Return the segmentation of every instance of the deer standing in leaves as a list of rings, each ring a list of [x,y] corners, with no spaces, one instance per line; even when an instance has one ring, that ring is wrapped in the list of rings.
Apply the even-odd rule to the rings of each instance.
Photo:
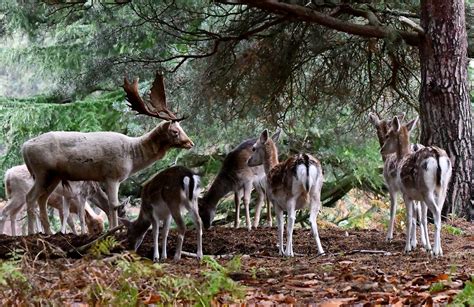
[[[303,208],[309,204],[310,210],[310,215],[309,219],[319,255],[324,253],[318,233],[317,222],[317,218],[321,205],[320,195],[323,182],[323,175],[320,162],[315,158],[308,154],[297,154],[280,163],[278,160],[278,151],[275,143],[279,137],[279,133],[277,133],[270,138],[268,130],[264,130],[252,148],[253,153],[248,161],[248,166],[257,166],[263,164],[267,178],[267,192],[270,200],[274,207],[276,215],[278,230],[279,254],[291,257],[294,256],[293,245],[293,232],[296,215],[296,211]],[[283,243],[284,225],[283,216],[283,212],[287,212],[287,243],[285,249]]]
[[[147,167],[164,156],[170,148],[182,148],[191,149],[194,144],[178,123],[184,118],[178,118],[167,108],[163,77],[157,74],[150,92],[150,99],[143,99],[138,92],[138,78],[131,85],[125,78],[123,87],[130,107],[139,113],[166,120],[141,137],[131,137],[115,132],[48,132],[25,142],[22,148],[23,157],[28,169],[35,179],[35,183],[27,195],[28,232],[33,234],[35,219],[35,203],[39,204],[41,222],[46,233],[51,233],[46,210],[46,203],[49,196],[61,180],[75,181],[84,180],[103,182],[109,201],[108,207],[111,228],[118,225],[117,214],[116,210],[119,206],[118,191],[120,183],[134,173]]]
[[[125,219],[121,219],[122,223],[128,228],[127,234],[128,242],[136,251],[139,247],[151,224],[153,233],[154,247],[153,258],[155,262],[159,261],[160,257],[158,246],[159,230],[160,220],[163,221],[163,229],[162,250],[161,259],[167,259],[167,239],[170,226],[171,218],[173,218],[178,228],[178,241],[174,257],[175,261],[180,259],[186,226],[181,214],[182,209],[186,208],[190,213],[197,230],[197,256],[199,259],[203,257],[202,246],[202,223],[198,211],[198,205],[197,201],[200,191],[199,183],[200,181],[199,177],[187,168],[180,166],[173,166],[157,174],[144,185],[141,196],[142,200],[139,216],[135,221],[131,222]]]
[[[397,209],[397,198],[398,194],[401,190],[397,176],[397,163],[398,161],[396,153],[390,154],[382,154],[382,158],[384,162],[383,171],[383,175],[389,191],[390,201],[390,219],[386,239],[386,241],[391,241],[393,238],[393,234],[395,221],[395,217]],[[416,230],[417,218],[420,224],[420,235],[423,247],[427,248],[426,243],[428,239],[428,229],[424,226],[428,223],[422,222],[421,206],[418,202],[414,202],[414,210],[415,216],[412,221],[413,225],[411,229],[412,232],[410,236],[412,248],[415,248],[417,244]],[[387,138],[387,133],[391,126],[391,120],[386,120],[380,119],[375,113],[369,112],[369,119],[376,129],[378,139],[381,149]],[[409,144],[413,152],[417,151],[425,147],[421,144]],[[400,120],[403,120],[404,114],[398,115]]]
[[[441,212],[445,201],[448,183],[451,177],[452,169],[451,162],[448,156],[444,150],[435,146],[430,146],[422,148],[415,152],[411,149],[409,140],[410,134],[416,124],[418,117],[406,124],[402,124],[397,116],[395,116],[387,133],[385,142],[380,152],[384,155],[395,153],[397,160],[397,177],[407,210],[407,224],[405,252],[409,253],[412,249],[411,239],[413,223],[412,222],[414,201],[421,201],[422,220],[425,225],[425,229],[427,229],[426,220],[427,208],[432,212],[435,225],[435,232],[433,250],[430,252],[435,256],[443,256],[441,244]],[[426,250],[431,250],[430,240],[427,235]]]

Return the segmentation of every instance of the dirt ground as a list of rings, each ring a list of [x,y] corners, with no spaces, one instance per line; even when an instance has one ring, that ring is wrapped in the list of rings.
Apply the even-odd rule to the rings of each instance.
[[[242,265],[240,271],[231,273],[230,277],[246,287],[245,303],[294,304],[316,303],[326,306],[350,305],[358,303],[403,305],[408,304],[444,304],[452,301],[453,297],[463,289],[466,283],[474,274],[474,224],[463,221],[450,222],[463,230],[463,234],[453,235],[443,230],[442,241],[444,257],[432,258],[419,248],[410,254],[403,254],[404,234],[397,233],[392,242],[384,242],[385,232],[375,230],[346,230],[332,227],[320,229],[320,236],[326,255],[318,256],[314,240],[309,229],[296,229],[294,237],[294,251],[299,255],[292,258],[278,257],[276,228],[262,228],[252,231],[220,227],[204,232],[203,247],[205,255],[225,255],[217,261],[224,263],[233,255],[241,255]],[[21,237],[0,236],[0,258],[6,259],[11,251],[21,249],[42,265],[32,265],[33,274],[49,292],[56,288],[63,293],[48,294],[66,302],[86,302],[83,292],[87,282],[71,281],[65,285],[65,270],[73,270],[76,262],[81,261],[82,266],[88,266],[74,248],[90,242],[95,237],[56,234],[52,236],[40,235]],[[200,264],[196,259],[184,258],[179,262],[166,261],[166,270],[177,275],[191,277],[200,275]],[[139,255],[148,258],[152,256],[152,239],[149,232],[138,251]],[[187,231],[183,251],[195,252],[195,231]],[[176,239],[175,232],[170,233],[168,256],[173,255]],[[229,302],[225,297],[217,297],[215,303]],[[125,233],[117,233],[117,241],[125,239]],[[113,252],[120,252],[126,249],[121,247]]]

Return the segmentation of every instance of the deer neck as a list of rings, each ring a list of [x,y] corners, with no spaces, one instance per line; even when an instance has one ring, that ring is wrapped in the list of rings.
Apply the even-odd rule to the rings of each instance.
[[[409,141],[409,135],[407,130],[406,129],[402,129],[398,137],[397,142],[398,140],[397,149],[397,158],[400,159],[407,155],[412,153],[412,150]]]
[[[151,224],[151,222],[146,216],[143,209],[141,209],[138,217],[134,222],[133,220],[132,226],[133,232],[136,237],[138,237],[145,233],[149,228]]]
[[[207,208],[216,208],[218,201],[231,191],[232,191],[232,183],[223,173],[219,173],[211,186],[209,190],[203,197],[203,202]]]
[[[276,166],[279,162],[278,157],[278,152],[276,146],[273,141],[269,140],[265,146],[264,171],[265,170],[266,175],[268,175],[271,169]]]
[[[171,147],[171,145],[168,140],[167,133],[167,127],[163,125],[167,122],[163,122],[156,127],[152,130],[141,137],[138,138],[136,144],[132,149],[133,153],[133,157],[134,171],[140,170],[148,166],[154,162],[162,158]]]

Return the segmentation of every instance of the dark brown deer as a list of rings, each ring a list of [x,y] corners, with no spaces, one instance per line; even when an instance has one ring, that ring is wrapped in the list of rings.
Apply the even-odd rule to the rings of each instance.
[[[141,196],[142,200],[139,216],[135,221],[131,222],[125,219],[120,219],[128,229],[127,236],[129,244],[137,251],[150,225],[152,226],[154,243],[154,262],[159,261],[160,257],[158,246],[159,229],[160,221],[163,221],[163,229],[162,250],[161,259],[167,259],[167,240],[171,219],[172,217],[178,228],[178,241],[174,258],[176,260],[181,259],[181,253],[186,227],[180,212],[186,208],[190,213],[197,230],[197,257],[202,259],[202,223],[199,216],[197,199],[200,192],[199,181],[199,177],[190,170],[181,166],[173,166],[161,172],[156,175],[144,185]]]
[[[278,151],[274,141],[269,137],[268,130],[264,130],[261,135],[252,148],[253,153],[248,161],[248,166],[257,166],[263,164],[267,179],[267,193],[274,207],[276,215],[278,228],[279,254],[291,257],[294,256],[292,240],[294,226],[296,215],[296,210],[302,209],[309,204],[310,210],[310,215],[309,219],[319,254],[324,254],[318,233],[317,222],[317,218],[321,205],[320,195],[323,182],[323,175],[320,162],[315,158],[308,154],[297,154],[280,163],[278,160]],[[286,211],[288,215],[287,228],[287,241],[286,250],[283,246],[283,239],[284,227],[283,214]]]
[[[387,133],[386,140],[380,152],[384,155],[395,153],[397,160],[397,177],[407,210],[407,224],[405,252],[409,253],[412,249],[411,238],[413,225],[412,221],[414,201],[420,201],[422,208],[422,220],[426,222],[426,206],[432,212],[435,225],[434,247],[431,253],[435,256],[443,256],[441,244],[441,213],[445,199],[448,185],[452,171],[451,161],[444,150],[435,146],[431,146],[425,147],[415,152],[411,148],[409,139],[411,131],[415,127],[418,117],[406,124],[401,124],[399,118],[395,116]],[[431,250],[429,238],[427,238],[427,249]]]
[[[256,190],[257,196],[254,223],[253,227],[257,228],[259,224],[261,208],[263,203],[266,199],[265,174],[263,166],[249,167],[247,162],[252,153],[252,147],[257,138],[244,141],[231,151],[227,155],[217,176],[209,189],[199,201],[199,209],[201,218],[206,230],[210,227],[215,215],[216,210],[219,200],[231,192],[234,192],[234,200],[236,216],[235,215],[234,227],[239,227],[240,223],[240,200],[243,196],[246,218],[246,225],[249,230],[252,228],[250,220],[250,213],[249,206],[252,187]],[[270,204],[267,200],[267,223],[271,226],[272,220]]]
[[[134,173],[147,167],[164,156],[170,148],[183,148],[190,149],[194,144],[179,125],[179,121],[184,118],[178,118],[167,108],[164,88],[163,77],[157,74],[150,93],[150,99],[142,99],[138,91],[138,78],[131,85],[125,78],[123,87],[126,93],[131,108],[139,113],[166,120],[146,134],[140,137],[131,137],[115,132],[47,132],[24,143],[22,149],[23,157],[28,169],[35,179],[34,185],[27,195],[28,232],[32,234],[34,230],[36,201],[39,205],[41,222],[46,233],[51,233],[46,210],[46,205],[48,197],[61,180],[78,181],[96,181],[104,183],[109,202],[110,228],[117,226],[118,191],[120,183]]]

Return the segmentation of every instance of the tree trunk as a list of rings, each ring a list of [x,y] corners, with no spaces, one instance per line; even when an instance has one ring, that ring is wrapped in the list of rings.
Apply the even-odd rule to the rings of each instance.
[[[467,39],[465,23],[464,0],[423,0],[421,4],[421,24],[426,33],[420,44],[421,84],[420,101],[421,143],[428,145],[435,145],[445,149],[453,163],[453,171],[443,212],[444,215],[454,213],[460,216],[470,217],[471,206],[472,146],[472,125],[471,108],[468,89],[467,64]]]

